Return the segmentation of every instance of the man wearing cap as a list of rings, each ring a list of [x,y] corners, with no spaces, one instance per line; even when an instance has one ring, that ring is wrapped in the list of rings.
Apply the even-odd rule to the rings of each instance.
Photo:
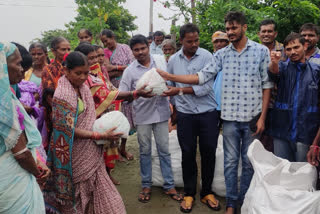
[[[227,46],[229,44],[229,40],[226,33],[225,33],[221,31],[216,31],[212,36],[213,51],[214,53],[218,51],[218,50],[223,48]]]
[[[227,34],[221,31],[217,31],[212,35],[213,51],[214,51],[213,55],[219,50],[225,47],[229,44],[229,40]],[[217,75],[213,85],[213,89],[215,94],[215,98],[217,105],[216,111],[217,110],[220,114],[221,109],[220,106],[221,100],[222,76],[222,72],[219,72]]]

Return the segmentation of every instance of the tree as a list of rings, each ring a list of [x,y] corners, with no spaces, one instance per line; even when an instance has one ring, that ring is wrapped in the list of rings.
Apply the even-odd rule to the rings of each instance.
[[[89,29],[93,33],[95,42],[99,44],[99,35],[102,29],[108,29],[112,30],[115,34],[118,42],[123,43],[127,43],[130,37],[127,32],[137,29],[137,26],[133,22],[136,17],[131,15],[128,10],[122,7],[121,4],[127,0],[75,0],[78,5],[78,14],[75,18],[75,20],[65,25],[67,29],[65,30],[55,30],[47,31],[42,33],[42,39],[35,39],[43,42],[48,45],[47,41],[51,41],[53,37],[58,36],[63,36],[67,38],[70,42],[72,48],[75,48],[79,43],[77,35],[78,31],[83,28]]]

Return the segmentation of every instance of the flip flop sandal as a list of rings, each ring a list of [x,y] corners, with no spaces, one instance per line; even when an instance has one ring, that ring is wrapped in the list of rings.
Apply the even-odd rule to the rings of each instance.
[[[215,211],[219,211],[221,208],[219,201],[216,199],[215,198],[213,194],[209,194],[207,195],[201,199],[201,202],[205,204],[211,209]],[[216,207],[212,207],[208,201],[211,201],[215,206],[216,204]]]
[[[151,192],[142,192],[144,191],[140,192],[138,199],[138,201],[143,202],[141,203],[146,203],[150,201],[151,197]],[[142,194],[143,198],[139,196],[141,196]],[[146,199],[147,198],[149,199]]]
[[[183,200],[182,194],[178,193],[173,193],[165,192],[165,194],[169,196],[174,200],[180,202]],[[177,199],[180,198],[179,200]]]
[[[187,207],[191,207],[190,209],[187,209],[183,208],[180,204],[180,211],[184,213],[190,213],[192,210],[192,208],[194,202],[194,198],[191,196],[185,196],[183,199],[184,202],[185,200],[185,206]]]

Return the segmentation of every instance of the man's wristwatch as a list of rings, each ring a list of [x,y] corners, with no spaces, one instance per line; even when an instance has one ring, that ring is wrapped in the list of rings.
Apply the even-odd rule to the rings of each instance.
[[[182,87],[181,89],[180,87],[178,95],[181,95],[179,96],[184,95]]]

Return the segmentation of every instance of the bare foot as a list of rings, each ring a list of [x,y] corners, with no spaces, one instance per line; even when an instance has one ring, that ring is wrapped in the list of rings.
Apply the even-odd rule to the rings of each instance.
[[[109,176],[114,185],[120,185],[120,182],[115,179],[115,178],[110,175]]]
[[[225,213],[226,214],[234,214],[234,208],[230,207],[228,207]]]
[[[134,158],[133,154],[130,153],[124,150],[120,150],[120,152],[121,156],[125,157],[128,161],[129,159],[129,161],[134,159]]]

